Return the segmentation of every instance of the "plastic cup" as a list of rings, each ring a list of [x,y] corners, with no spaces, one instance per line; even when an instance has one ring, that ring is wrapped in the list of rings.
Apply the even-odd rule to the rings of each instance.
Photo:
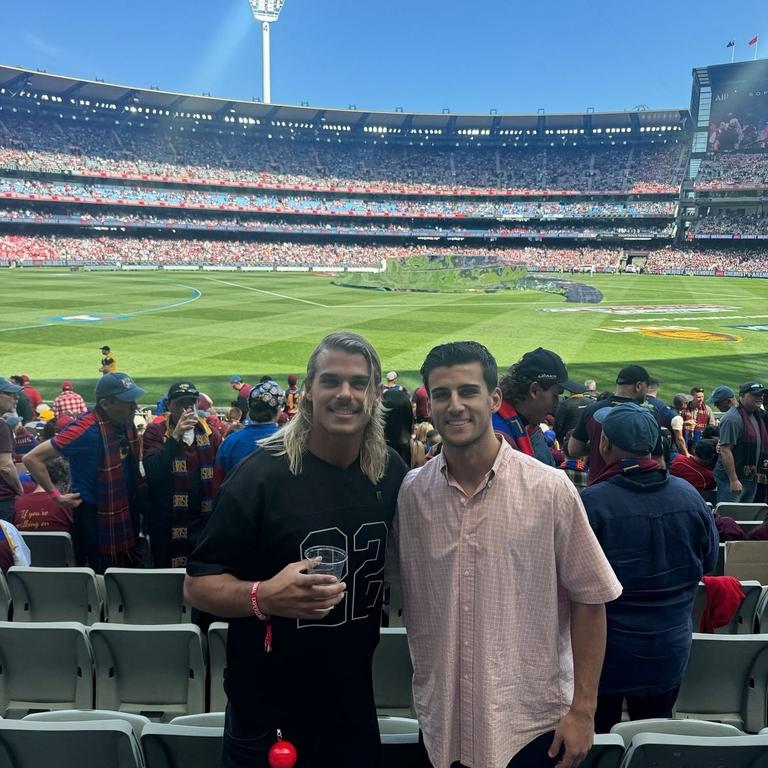
[[[320,556],[323,559],[313,567],[308,568],[307,573],[314,574],[326,574],[335,576],[340,582],[346,568],[347,558],[346,552],[340,548],[329,546],[313,546],[304,551],[304,558],[311,560]]]

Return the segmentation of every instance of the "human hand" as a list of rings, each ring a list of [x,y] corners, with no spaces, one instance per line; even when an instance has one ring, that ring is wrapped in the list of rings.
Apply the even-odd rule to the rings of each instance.
[[[333,607],[342,601],[345,595],[346,585],[338,581],[335,576],[327,574],[310,574],[303,572],[319,563],[321,558],[290,563],[271,579],[262,581],[258,589],[258,600],[260,608],[266,614],[289,618],[316,619],[323,619]]]
[[[188,408],[183,411],[181,416],[172,433],[173,438],[178,442],[181,442],[184,434],[188,430],[194,428],[198,422],[198,417],[194,408]]]
[[[564,746],[564,754],[560,760],[554,768],[575,768],[583,761],[592,745],[594,736],[594,720],[591,714],[584,712],[570,710],[563,718],[557,726],[553,740],[548,752],[549,758],[555,758]]]
[[[70,508],[74,508],[78,506],[82,503],[82,499],[80,497],[80,493],[68,493],[64,494],[60,494],[53,498],[54,502],[64,507]]]
[[[732,493],[742,494],[743,490],[743,484],[737,479],[730,482],[730,489]]]

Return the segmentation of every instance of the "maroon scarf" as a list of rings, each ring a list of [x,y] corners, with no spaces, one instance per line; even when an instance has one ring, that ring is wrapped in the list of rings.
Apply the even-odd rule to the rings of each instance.
[[[768,484],[768,428],[766,428],[766,420],[763,414],[758,410],[754,415],[760,431],[760,455],[756,466],[755,475],[757,483],[763,485]],[[757,441],[757,436],[748,414],[743,409],[741,405],[737,407],[742,418],[743,428],[742,442],[750,447],[745,455],[754,456],[753,446],[755,446]],[[747,465],[751,464],[751,460],[745,464]]]
[[[603,467],[603,468],[592,481],[591,486],[618,475],[630,476],[634,474],[656,470],[660,470],[661,468],[657,461],[651,458],[641,458],[623,459]]]

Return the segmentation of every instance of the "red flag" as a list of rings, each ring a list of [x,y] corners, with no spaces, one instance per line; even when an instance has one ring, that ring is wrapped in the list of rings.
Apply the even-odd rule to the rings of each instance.
[[[757,43],[758,41],[758,35],[753,36],[748,42],[748,45],[751,46]]]

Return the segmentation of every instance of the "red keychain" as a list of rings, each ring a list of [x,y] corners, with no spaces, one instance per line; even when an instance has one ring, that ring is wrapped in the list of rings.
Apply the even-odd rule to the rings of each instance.
[[[278,740],[270,749],[268,755],[268,761],[270,768],[293,768],[297,760],[297,753],[296,749],[292,743],[282,739],[281,731],[278,728],[277,733]]]

